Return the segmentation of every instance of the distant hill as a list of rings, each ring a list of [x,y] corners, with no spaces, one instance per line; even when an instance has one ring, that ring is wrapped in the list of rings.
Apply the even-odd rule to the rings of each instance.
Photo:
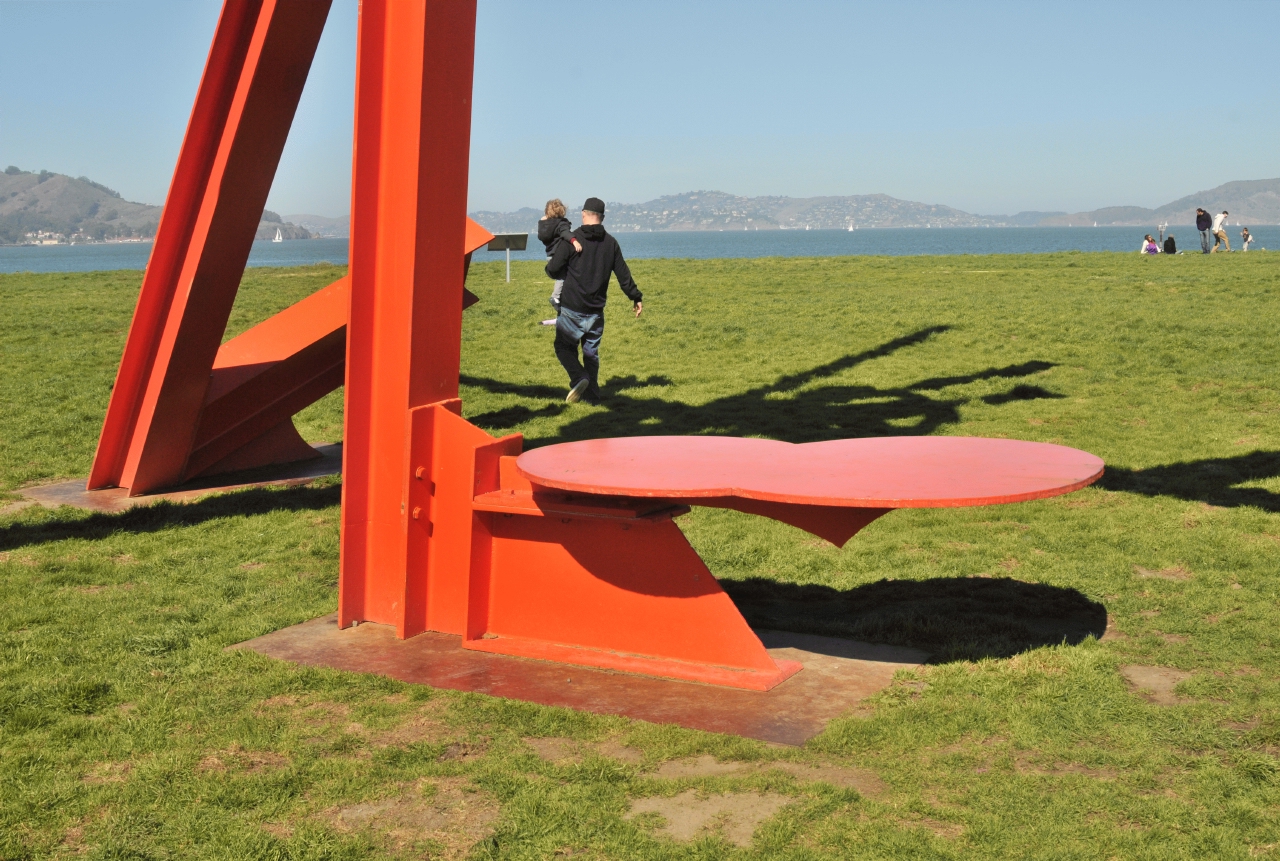
[[[273,240],[278,230],[281,234],[281,240],[308,239],[314,238],[314,234],[304,227],[283,219],[278,214],[265,209],[255,236],[255,240]]]
[[[318,238],[345,238],[349,237],[350,218],[348,214],[338,217],[328,217],[310,214],[294,214],[284,216],[285,220],[305,228]]]
[[[1158,223],[1193,224],[1197,205],[1215,212],[1229,210],[1233,224],[1237,220],[1244,224],[1280,224],[1280,179],[1233,182],[1188,196],[1156,209],[1120,205],[1079,213],[1026,211],[1011,215],[975,215],[942,205],[904,201],[883,194],[802,198],[778,197],[741,197],[717,191],[702,191],[666,196],[641,204],[609,203],[606,223],[613,232],[680,230],[718,230],[831,229],[894,227],[998,227],[1109,226],[1153,226]],[[526,207],[514,212],[475,211],[470,216],[493,232],[534,231],[542,210]],[[570,214],[571,221],[578,222],[576,213]]]
[[[778,196],[748,198],[717,191],[699,191],[661,197],[641,204],[609,203],[606,222],[612,231],[713,230],[837,229],[885,227],[974,227],[997,226],[997,219],[963,212],[946,206],[905,201],[880,194],[870,195],[794,198]],[[512,213],[472,212],[471,217],[493,232],[533,231],[542,213],[541,209],[525,208]]]
[[[21,244],[29,233],[48,233],[65,237],[82,236],[87,240],[98,240],[154,236],[162,208],[123,200],[118,193],[85,177],[75,178],[46,171],[29,172],[10,166],[0,177],[0,244]]]
[[[76,178],[43,170],[37,173],[10,166],[0,176],[0,244],[23,244],[33,242],[87,242],[153,238],[158,226],[162,207],[123,200],[119,193],[86,177]],[[256,239],[272,239],[279,228],[284,239],[304,239],[313,237],[308,230],[267,211],[259,226]]]
[[[1176,200],[1155,209],[1132,206],[1115,206],[1077,213],[1025,211],[1012,215],[976,215],[943,205],[900,200],[884,194],[795,198],[781,196],[743,197],[717,191],[698,191],[665,196],[640,204],[609,203],[606,223],[613,232],[786,230],[912,227],[966,227],[1153,226],[1160,223],[1192,225],[1197,205],[1214,212],[1229,210],[1232,224],[1280,224],[1280,179],[1232,182]],[[31,172],[10,166],[0,176],[0,244],[105,241],[154,237],[162,207],[123,200],[117,192],[86,177],[75,178],[47,171]],[[282,217],[266,210],[256,233],[257,240],[273,239],[278,229],[284,239],[349,236],[349,216],[329,217],[305,214]],[[534,232],[543,210],[526,206],[514,212],[474,211],[471,217],[494,233]]]
[[[1212,189],[1195,193],[1154,209],[1138,207],[1110,207],[1092,211],[1069,214],[1055,214],[1042,220],[1040,226],[1090,226],[1095,222],[1100,225],[1140,226],[1164,223],[1183,225],[1194,224],[1196,207],[1202,207],[1212,213],[1229,211],[1231,223],[1239,222],[1247,225],[1280,224],[1280,179],[1230,182]]]

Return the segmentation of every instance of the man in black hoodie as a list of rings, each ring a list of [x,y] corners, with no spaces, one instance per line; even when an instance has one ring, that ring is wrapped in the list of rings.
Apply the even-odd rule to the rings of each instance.
[[[560,298],[561,306],[556,326],[555,353],[569,376],[571,386],[565,401],[573,403],[585,398],[589,401],[598,400],[599,345],[603,334],[607,289],[612,275],[616,275],[621,289],[632,302],[636,318],[642,314],[642,294],[635,284],[616,240],[603,227],[605,207],[603,200],[592,197],[585,202],[582,213],[582,225],[572,234],[582,246],[581,253],[574,254],[571,243],[561,242],[546,267],[546,272],[551,278],[564,280]],[[582,362],[578,358],[579,344],[582,350]]]

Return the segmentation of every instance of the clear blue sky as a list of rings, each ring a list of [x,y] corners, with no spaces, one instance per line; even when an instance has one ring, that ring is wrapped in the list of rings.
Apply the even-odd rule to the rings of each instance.
[[[1153,206],[1229,180],[1280,177],[1280,2],[1055,3],[653,2],[540,3],[479,0],[470,208],[507,210],[561,196],[573,207],[587,194],[630,203],[694,189],[716,189],[744,195],[886,194],[984,213],[1083,209],[1122,204]],[[0,164],[89,176],[138,201],[162,203],[220,6],[211,0],[111,2],[0,1]],[[284,213],[342,214],[348,204],[356,4],[336,1],[268,206]]]

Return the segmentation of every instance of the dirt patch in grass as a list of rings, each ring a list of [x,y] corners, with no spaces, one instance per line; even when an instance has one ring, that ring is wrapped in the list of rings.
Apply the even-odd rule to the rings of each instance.
[[[321,817],[339,832],[368,831],[399,851],[432,843],[430,857],[452,859],[464,857],[473,845],[491,834],[499,813],[499,805],[492,796],[471,786],[464,778],[444,778],[403,787],[399,796],[328,809]]]
[[[1128,639],[1127,635],[1116,627],[1114,618],[1109,616],[1107,621],[1105,630],[1099,642],[1111,642]]]
[[[314,743],[323,743],[333,738],[334,732],[362,737],[370,748],[404,748],[421,743],[437,744],[446,741],[456,741],[446,752],[448,759],[460,760],[473,759],[483,754],[485,743],[468,743],[449,738],[451,730],[439,717],[441,707],[434,702],[393,718],[390,726],[372,729],[352,719],[352,708],[344,703],[322,700],[313,700],[290,694],[281,694],[261,701],[254,711],[260,716],[277,718],[292,726],[304,728],[314,733],[315,737],[307,740]],[[387,700],[393,704],[404,703],[405,697]],[[365,750],[357,756],[367,756],[369,750]]]
[[[84,826],[80,825],[70,827],[65,831],[61,840],[61,845],[70,850],[76,854],[80,854],[84,852],[85,848],[83,844],[84,830]]]
[[[527,737],[522,740],[532,748],[542,759],[559,764],[580,764],[589,753],[630,764],[639,764],[644,759],[641,751],[624,745],[616,740],[612,739],[601,742],[583,742],[567,738],[555,737],[537,738]]]
[[[616,740],[608,740],[594,745],[597,755],[630,764],[640,764],[643,760],[643,754],[640,750],[627,746]]]
[[[784,772],[802,783],[825,783],[838,788],[853,788],[863,795],[878,796],[885,794],[889,789],[875,772],[855,767],[829,764],[815,765],[784,761],[758,763],[720,762],[709,754],[696,757],[665,762],[654,772],[654,776],[664,779],[681,779],[729,776],[744,777],[763,773],[772,770]]]
[[[264,710],[279,708],[291,707],[299,704],[300,698],[294,695],[278,695],[262,700],[258,708],[260,714]]]
[[[349,723],[350,707],[344,704],[322,700],[308,701],[295,695],[277,695],[262,701],[256,709],[257,714],[264,716],[286,716],[290,723],[297,723],[311,728],[320,729],[330,728],[341,723]]]
[[[288,840],[294,835],[294,827],[287,823],[269,822],[261,825],[263,830],[280,840]]]
[[[915,816],[898,820],[905,826],[913,828],[922,828],[929,831],[935,836],[947,839],[954,839],[960,837],[964,831],[964,826],[959,824],[946,822],[923,816]]]
[[[1176,685],[1191,677],[1192,673],[1174,668],[1136,665],[1126,665],[1119,668],[1120,673],[1134,692],[1150,702],[1160,705],[1175,705],[1192,701],[1174,694]]]
[[[1139,578],[1148,579],[1158,579],[1174,581],[1186,581],[1192,579],[1193,575],[1191,571],[1182,566],[1171,566],[1158,570],[1154,570],[1134,565],[1134,572]]]
[[[524,743],[531,747],[540,758],[555,763],[576,763],[581,761],[581,755],[579,751],[579,743],[572,739],[557,737],[535,738],[527,737],[523,739]]]
[[[459,741],[448,744],[437,758],[438,762],[454,762],[463,763],[475,761],[482,757],[488,748],[488,739],[479,739],[472,741]]]
[[[936,755],[944,757],[964,753],[970,750],[971,746],[963,742],[957,742],[940,748],[936,751]],[[996,738],[993,740],[985,740],[979,744],[986,746],[1006,741],[1002,738]]]
[[[828,765],[812,765],[789,762],[775,762],[761,766],[765,769],[785,771],[801,783],[825,783],[838,788],[853,788],[863,796],[878,797],[887,793],[888,787],[877,774],[868,770],[850,766]]]
[[[657,831],[675,840],[688,841],[709,833],[717,833],[738,846],[749,846],[757,827],[790,801],[788,797],[771,793],[745,792],[701,797],[696,790],[687,790],[675,797],[651,797],[634,801],[624,820],[647,814],[657,814],[663,820]]]
[[[262,701],[256,709],[258,715],[282,717],[290,723],[306,727],[321,733],[334,730],[364,736],[373,748],[406,747],[420,743],[439,743],[447,738],[450,730],[439,717],[441,706],[432,703],[398,717],[391,726],[379,729],[369,729],[359,722],[352,721],[352,708],[346,704],[324,700],[310,700],[294,695],[278,695]],[[386,700],[393,705],[408,701],[403,695],[394,695]]]
[[[94,785],[125,782],[133,767],[131,763],[127,761],[119,762],[106,762],[95,764],[82,779],[83,783]]]
[[[84,594],[94,595],[109,590],[119,590],[126,591],[134,589],[136,585],[131,582],[113,584],[95,584],[75,587],[75,591]]]
[[[227,750],[208,755],[197,764],[196,769],[198,773],[233,771],[243,774],[255,774],[284,767],[289,764],[289,758],[271,751],[248,751],[233,743]]]
[[[1049,764],[1036,761],[1028,754],[1019,754],[1015,759],[1015,770],[1022,774],[1059,777],[1057,776],[1074,775],[1087,777],[1099,780],[1115,780],[1119,775],[1115,769],[1090,767],[1081,764],[1057,761]]]
[[[743,775],[749,768],[748,763],[736,762],[720,762],[712,755],[703,755],[697,757],[670,761],[662,764],[655,772],[655,776],[665,779],[675,779],[717,777],[729,775]]]
[[[377,747],[406,747],[421,743],[435,743],[440,741],[448,734],[448,728],[434,717],[427,714],[415,713],[399,725],[383,730],[372,732],[369,737],[370,743]]]

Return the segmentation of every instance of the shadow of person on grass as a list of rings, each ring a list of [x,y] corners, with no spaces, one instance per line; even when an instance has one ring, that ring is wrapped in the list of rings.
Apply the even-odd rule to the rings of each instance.
[[[1280,512],[1280,494],[1261,488],[1239,486],[1248,482],[1280,477],[1280,452],[1254,451],[1243,455],[1171,464],[1141,469],[1109,467],[1097,486],[1109,490],[1137,493],[1149,496],[1171,496],[1190,501],[1198,501],[1221,507],[1253,506],[1268,512]]]
[[[843,591],[820,585],[796,585],[759,578],[741,580],[721,580],[721,584],[752,627],[829,636],[909,647],[929,653],[931,662],[1004,658],[1046,645],[1078,644],[1091,635],[1100,639],[1107,628],[1106,608],[1076,590],[1003,578],[936,578],[925,580],[882,580]]]
[[[530,441],[529,447],[594,438],[643,435],[689,435],[712,434],[766,437],[796,443],[869,436],[927,435],[942,425],[959,421],[958,407],[969,401],[935,399],[927,393],[987,379],[1018,379],[1055,367],[1051,362],[1033,361],[956,376],[929,378],[906,386],[883,388],[865,384],[820,385],[836,375],[948,331],[948,326],[932,326],[800,373],[783,376],[772,383],[695,406],[677,401],[634,397],[629,391],[647,386],[671,384],[666,377],[612,379],[607,384],[606,410],[596,410],[562,427],[557,436]],[[492,432],[503,432],[533,418],[560,415],[569,406],[563,403],[564,389],[552,386],[512,384],[485,378],[463,376],[460,382],[492,392],[554,401],[541,407],[514,406],[469,417],[472,422]],[[1013,401],[1064,397],[1039,387],[1019,383],[1008,393],[987,396],[982,400],[997,405]]]
[[[81,512],[38,522],[16,522],[0,528],[0,551],[76,538],[90,541],[104,539],[118,532],[145,533],[198,524],[216,519],[251,516],[276,511],[315,511],[340,505],[341,485],[301,486],[281,488],[257,488],[210,496],[191,503],[160,502],[135,507],[123,512],[90,514]]]

